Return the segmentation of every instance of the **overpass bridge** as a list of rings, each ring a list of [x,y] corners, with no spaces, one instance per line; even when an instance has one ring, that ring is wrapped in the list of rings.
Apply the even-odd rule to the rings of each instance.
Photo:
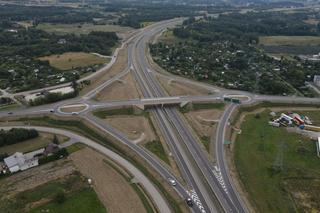
[[[182,96],[166,97],[148,98],[136,99],[121,101],[116,101],[100,102],[96,104],[89,104],[94,108],[112,107],[127,106],[133,106],[138,107],[138,108],[143,110],[147,107],[152,106],[161,106],[174,105],[178,105],[182,107],[189,103],[190,103],[213,102],[222,100],[222,98],[216,95],[209,95],[205,96]]]

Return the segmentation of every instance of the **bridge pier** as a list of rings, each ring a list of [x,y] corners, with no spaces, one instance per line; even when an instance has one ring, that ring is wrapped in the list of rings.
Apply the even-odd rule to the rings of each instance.
[[[138,104],[134,106],[141,110],[144,110],[145,109],[145,105],[141,104]]]
[[[185,106],[190,102],[188,101],[184,101],[180,103],[180,106],[181,108]]]

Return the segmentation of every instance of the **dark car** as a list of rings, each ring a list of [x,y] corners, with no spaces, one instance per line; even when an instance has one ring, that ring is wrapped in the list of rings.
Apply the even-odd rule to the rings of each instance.
[[[191,198],[186,198],[186,202],[189,207],[193,207],[193,202]]]

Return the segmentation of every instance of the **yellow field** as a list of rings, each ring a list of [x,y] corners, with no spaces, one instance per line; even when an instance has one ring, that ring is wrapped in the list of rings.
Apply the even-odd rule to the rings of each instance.
[[[262,36],[260,37],[259,38],[259,43],[265,45],[316,45],[320,44],[320,36]]]
[[[76,34],[87,34],[93,31],[113,32],[122,33],[128,32],[128,31],[132,30],[132,28],[115,25],[96,25],[88,23],[82,24],[58,24],[42,23],[37,26],[37,29],[40,29],[50,33],[63,34],[73,33]]]
[[[69,70],[78,67],[85,67],[93,65],[106,63],[110,61],[110,59],[97,56],[97,55],[81,52],[69,52],[59,55],[52,55],[38,58],[41,60],[45,61],[49,61],[50,65],[58,69],[63,70]]]

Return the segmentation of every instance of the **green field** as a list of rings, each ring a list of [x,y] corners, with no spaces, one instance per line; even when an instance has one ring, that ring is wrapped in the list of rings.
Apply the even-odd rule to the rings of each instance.
[[[52,202],[30,211],[30,213],[40,213],[44,211],[45,210],[49,210],[49,212],[58,212],[79,213],[85,213],[89,212],[100,213],[105,213],[106,211],[104,207],[100,202],[97,196],[92,188],[86,188],[74,194],[66,199],[66,201],[61,204],[60,204],[56,202]]]
[[[95,25],[91,23],[79,24],[56,24],[44,23],[40,23],[37,27],[37,29],[40,29],[50,33],[54,33],[60,35],[69,34],[71,33],[79,35],[80,34],[87,34],[93,31],[114,32],[123,33],[132,30],[132,28],[115,25]]]
[[[238,135],[235,145],[234,161],[240,178],[254,205],[261,212],[317,212],[320,208],[320,197],[318,196],[320,189],[320,160],[316,154],[316,142],[295,133],[289,133],[283,128],[272,127],[268,125],[269,117],[269,111],[264,111],[260,116],[248,115],[242,125],[242,134]],[[302,113],[308,115],[311,119],[318,120],[320,119],[319,111]]]
[[[259,37],[259,43],[267,46],[270,45],[319,45],[320,43],[320,36],[263,36]]]
[[[63,179],[55,180],[39,186],[33,189],[19,193],[12,198],[1,199],[0,206],[3,212],[26,212],[27,207],[27,212],[34,213],[39,212],[52,212],[85,213],[89,212],[102,213],[106,212],[105,207],[102,205],[94,191],[79,174],[76,173]]]

